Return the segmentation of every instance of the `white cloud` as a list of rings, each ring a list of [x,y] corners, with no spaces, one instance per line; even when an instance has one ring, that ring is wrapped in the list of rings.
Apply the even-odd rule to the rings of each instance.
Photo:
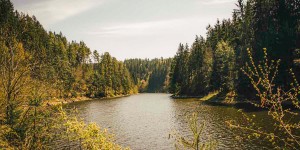
[[[229,3],[236,2],[236,0],[200,0],[199,2],[200,4],[209,5],[215,5]]]
[[[48,26],[57,22],[63,20],[67,18],[83,12],[86,11],[103,3],[103,0],[46,0],[36,1],[32,0],[34,1],[30,1],[23,3],[22,3],[16,6],[18,10],[22,11],[23,12],[28,13],[31,15],[35,15],[44,25]],[[17,1],[19,0],[14,0]]]
[[[116,25],[111,25],[106,27],[98,28],[93,29],[87,32],[84,32],[84,34],[91,35],[95,35],[103,37],[104,36],[121,36],[119,35],[126,36],[147,35],[152,35],[156,33],[163,33],[166,31],[175,30],[186,26],[185,24],[189,23],[189,21],[191,21],[195,18],[184,18],[182,19],[175,19],[159,21],[142,22],[134,23],[128,23]],[[200,21],[202,20],[197,20]]]

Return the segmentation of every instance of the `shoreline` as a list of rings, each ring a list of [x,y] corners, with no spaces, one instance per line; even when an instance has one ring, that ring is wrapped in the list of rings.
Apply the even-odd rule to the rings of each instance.
[[[47,99],[44,103],[45,106],[53,106],[62,104],[62,105],[74,103],[87,101],[98,100],[106,100],[120,98],[124,97],[128,97],[132,95],[137,95],[135,94],[129,94],[127,95],[121,95],[110,97],[106,97],[92,98],[84,96],[73,98],[55,98],[48,100]]]
[[[224,100],[224,97],[220,96],[214,96],[213,98],[211,97],[208,99],[202,100],[207,96],[172,96],[174,95],[170,96],[173,99],[197,99],[195,100],[205,104],[208,104],[216,106],[227,106],[244,105],[254,105],[251,102],[247,101],[228,101]]]
[[[223,99],[226,97],[222,96],[216,96],[218,95],[208,96],[209,98],[207,99],[205,99],[206,96],[176,96],[172,95],[171,98],[176,99],[197,99],[194,101],[198,101],[201,103],[208,105],[214,106],[218,106],[233,107],[239,109],[243,109],[243,110],[251,112],[252,111],[263,111],[267,110],[266,108],[262,108],[257,106],[255,106],[254,101],[252,102],[248,100],[234,100],[230,101]],[[282,103],[282,105],[285,109],[286,108],[293,110],[298,110],[298,109],[294,107],[294,105],[290,102],[285,102],[287,103]],[[258,103],[259,103],[259,101],[255,101]]]
[[[170,97],[174,99],[195,99],[198,98],[196,99],[200,98],[198,99],[205,97],[203,96],[177,96],[171,95]]]

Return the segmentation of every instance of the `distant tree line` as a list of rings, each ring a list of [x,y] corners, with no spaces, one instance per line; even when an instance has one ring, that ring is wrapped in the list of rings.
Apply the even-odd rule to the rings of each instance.
[[[133,77],[134,83],[137,87],[139,92],[147,92],[151,93],[166,92],[168,91],[169,81],[169,76],[170,68],[172,60],[171,58],[166,59],[160,58],[161,59],[156,58],[151,60],[147,59],[125,59],[124,63],[128,69],[132,77]]]
[[[199,96],[207,94],[211,91],[220,91],[224,93],[234,92],[247,97],[255,96],[254,91],[249,81],[242,72],[241,69],[248,62],[247,49],[249,48],[254,58],[255,63],[259,64],[259,60],[263,60],[263,48],[268,49],[268,60],[281,60],[281,64],[278,69],[278,76],[275,80],[275,84],[284,88],[289,88],[288,82],[292,79],[289,70],[292,68],[298,78],[300,77],[299,72],[300,26],[300,0],[275,0],[271,1],[267,0],[238,0],[231,19],[225,19],[221,21],[217,20],[215,25],[208,25],[207,30],[207,38],[197,36],[194,43],[191,46],[180,44],[177,53],[173,59],[170,76],[170,92],[176,95],[186,95]]]

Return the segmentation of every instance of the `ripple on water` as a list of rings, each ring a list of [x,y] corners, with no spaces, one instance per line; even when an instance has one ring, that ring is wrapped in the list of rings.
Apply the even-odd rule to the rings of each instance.
[[[240,131],[233,131],[226,127],[225,122],[226,120],[233,119],[239,120],[241,116],[235,108],[220,106],[215,106],[203,105],[193,99],[186,99],[182,100],[178,99],[171,99],[169,94],[141,94],[128,97],[106,100],[95,100],[71,104],[78,108],[80,116],[84,118],[86,122],[95,122],[112,132],[116,135],[116,142],[126,147],[128,146],[134,149],[174,149],[174,145],[173,140],[167,139],[170,133],[175,130],[179,131],[183,136],[190,136],[191,134],[187,127],[187,123],[185,119],[186,112],[199,111],[199,122],[205,122],[205,129],[203,134],[201,137],[204,142],[210,139],[218,140],[218,149],[247,149],[251,150],[262,149],[267,149],[271,147],[262,148],[267,143],[252,142],[247,140],[248,133]],[[266,118],[266,112],[254,112],[254,114],[258,114],[262,118]],[[236,136],[244,137],[245,139],[237,141]],[[261,119],[262,124],[268,123],[268,120]]]

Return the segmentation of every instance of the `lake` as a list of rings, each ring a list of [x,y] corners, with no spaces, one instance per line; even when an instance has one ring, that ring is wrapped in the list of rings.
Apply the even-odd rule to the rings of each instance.
[[[168,149],[174,149],[174,140],[169,138],[169,134],[177,131],[184,136],[190,136],[191,134],[185,117],[187,112],[199,112],[199,122],[205,122],[205,127],[204,132],[201,138],[204,141],[211,139],[217,140],[218,144],[218,149],[251,149],[255,150],[260,149],[270,149],[269,143],[258,140],[254,140],[250,141],[247,137],[249,133],[239,130],[233,130],[226,126],[225,121],[232,119],[236,120],[243,124],[242,114],[235,107],[221,106],[214,106],[203,104],[202,102],[195,99],[174,99],[170,98],[170,94],[139,94],[127,97],[112,99],[106,99],[79,102],[70,104],[71,108],[75,106],[78,110],[80,116],[84,118],[86,122],[94,122],[98,124],[103,128],[107,128],[111,133],[115,134],[117,143],[125,147],[128,146],[132,149],[136,150],[145,149],[149,150]],[[249,115],[256,115],[256,122],[261,125],[267,128],[271,120],[270,119],[265,111],[261,111],[257,112],[248,112]]]

